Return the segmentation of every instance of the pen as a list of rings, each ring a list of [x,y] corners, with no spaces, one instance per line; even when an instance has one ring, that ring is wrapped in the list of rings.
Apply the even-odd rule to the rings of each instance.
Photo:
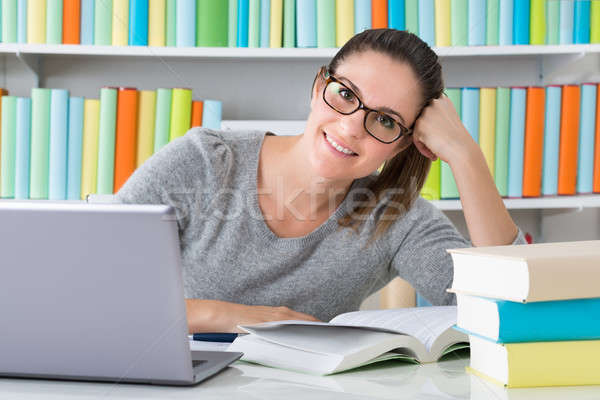
[[[222,342],[233,342],[238,335],[237,333],[193,333],[193,341],[201,341]]]

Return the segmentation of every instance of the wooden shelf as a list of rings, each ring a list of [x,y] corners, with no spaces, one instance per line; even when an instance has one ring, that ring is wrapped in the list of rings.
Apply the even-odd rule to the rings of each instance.
[[[563,196],[558,196],[534,198],[504,199],[503,200],[507,209],[517,210],[518,209],[576,209],[581,210],[585,208],[600,208],[600,195],[595,194],[591,195]],[[438,200],[431,202],[437,207],[442,210],[462,210],[460,200]]]

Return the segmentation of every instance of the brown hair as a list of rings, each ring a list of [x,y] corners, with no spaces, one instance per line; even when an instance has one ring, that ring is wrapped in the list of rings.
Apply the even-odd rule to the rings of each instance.
[[[339,225],[357,230],[369,216],[374,217],[373,213],[377,204],[383,201],[385,205],[372,235],[372,241],[385,233],[396,219],[405,214],[419,194],[424,183],[431,165],[431,160],[422,155],[411,141],[408,147],[386,163],[374,182],[368,188],[373,194],[368,202],[357,207],[339,221]],[[405,63],[411,67],[419,83],[421,95],[420,111],[433,100],[440,97],[444,89],[441,66],[435,53],[428,45],[417,36],[409,32],[390,29],[370,29],[353,36],[335,55],[327,68],[332,75],[344,59],[353,54],[365,51],[375,51],[386,55],[397,61]],[[400,138],[401,143],[408,138]]]

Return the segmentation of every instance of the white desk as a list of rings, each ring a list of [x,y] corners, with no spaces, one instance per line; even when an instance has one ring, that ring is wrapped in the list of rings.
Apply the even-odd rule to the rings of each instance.
[[[439,363],[421,366],[392,362],[326,377],[313,376],[263,367],[242,362],[238,362],[216,376],[194,387],[169,387],[129,384],[119,384],[0,378],[0,399],[16,399],[20,400],[37,399],[51,400],[56,399],[191,399],[198,400],[221,399],[313,400],[330,399],[462,399],[495,400],[506,399],[583,400],[600,399],[600,386],[523,389],[504,389],[466,373],[464,368],[468,363],[468,358],[454,357]]]

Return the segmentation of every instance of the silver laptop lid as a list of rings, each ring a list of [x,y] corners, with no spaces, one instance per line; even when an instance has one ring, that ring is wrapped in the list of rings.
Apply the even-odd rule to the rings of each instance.
[[[0,343],[0,375],[8,375],[134,381],[193,382],[193,373],[188,339],[177,226],[171,207],[156,205],[135,205],[33,202],[0,202],[0,315],[2,333]]]

